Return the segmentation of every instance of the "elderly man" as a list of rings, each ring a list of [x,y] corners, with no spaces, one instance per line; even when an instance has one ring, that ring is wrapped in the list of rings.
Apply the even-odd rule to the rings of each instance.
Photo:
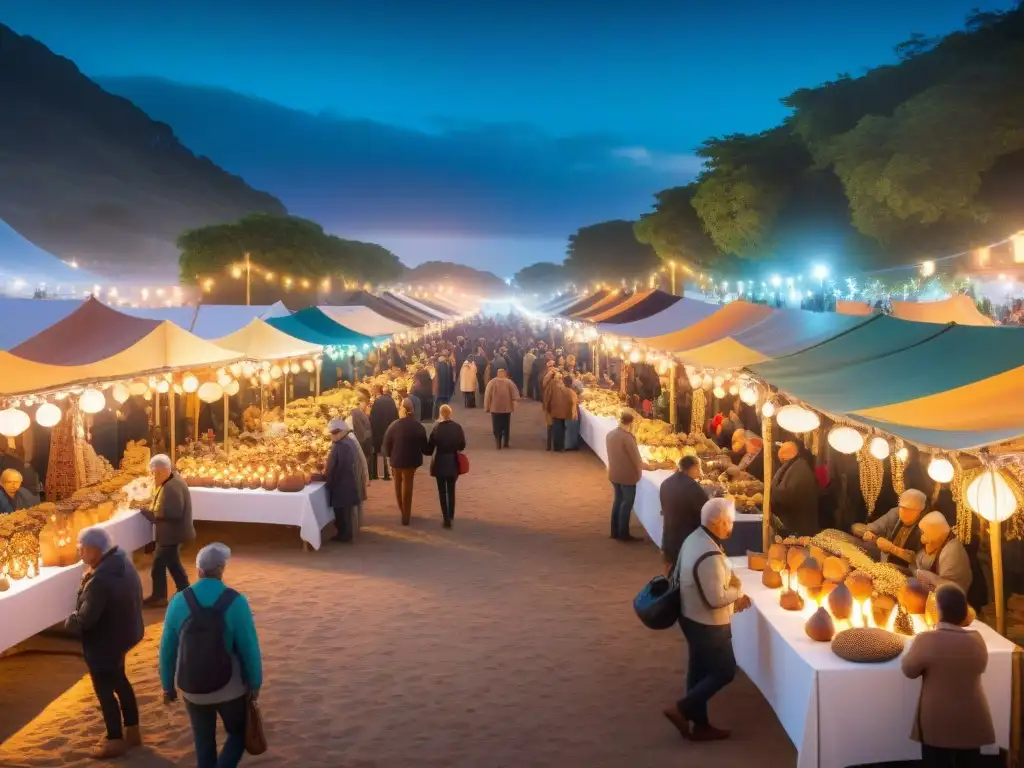
[[[167,572],[171,574],[177,591],[181,592],[189,586],[189,581],[180,559],[180,546],[195,539],[195,531],[193,525],[190,491],[181,476],[174,471],[170,458],[162,453],[151,458],[149,468],[156,483],[156,494],[151,507],[140,510],[143,515],[155,525],[156,550],[152,565],[152,594],[143,602],[146,607],[163,607],[167,605]]]
[[[852,528],[852,532],[868,543],[874,542],[880,551],[880,562],[889,562],[891,558],[898,558],[900,566],[912,563],[921,545],[921,530],[918,525],[924,511],[927,499],[922,491],[915,489],[907,489],[901,494],[897,507],[890,510],[877,519],[867,524],[857,523]]]
[[[508,378],[508,372],[506,368],[500,368],[497,372],[497,376],[487,383],[484,396],[484,410],[492,416],[492,430],[496,443],[496,449],[509,448],[511,417],[519,400],[520,395],[515,383]]]
[[[681,627],[689,647],[686,696],[663,712],[684,738],[696,741],[713,741],[728,738],[730,732],[716,728],[709,723],[707,707],[709,699],[734,679],[736,667],[731,638],[731,618],[734,612],[746,610],[751,604],[722,547],[722,542],[731,536],[735,515],[734,503],[730,499],[714,498],[705,503],[701,511],[701,527],[688,536],[680,551],[677,567],[682,608]]]
[[[762,438],[755,436],[748,432],[746,436],[744,447],[745,453],[738,463],[738,468],[763,482],[764,478],[764,467],[763,442]]]
[[[920,582],[932,588],[949,583],[955,584],[966,594],[971,586],[972,572],[969,557],[961,542],[955,537],[947,520],[940,512],[933,511],[923,517],[919,524],[922,548],[917,552],[912,565],[912,572]]]
[[[365,461],[361,468],[359,461],[361,452],[345,421],[335,418],[328,426],[332,446],[327,462],[325,482],[328,504],[334,511],[337,533],[331,540],[342,542],[351,542],[353,538],[354,520],[358,513],[358,507],[365,497]]]
[[[17,469],[5,469],[0,476],[0,514],[13,512],[18,510],[30,508],[39,504],[39,500],[36,496],[23,486],[23,476]]]
[[[121,756],[131,747],[140,745],[139,712],[133,688],[126,675],[125,664],[126,654],[141,641],[144,633],[141,581],[127,554],[115,546],[108,532],[104,528],[93,527],[81,530],[78,540],[81,558],[89,569],[83,579],[78,595],[76,609],[65,622],[66,628],[81,634],[84,657],[103,716],[107,733],[107,741],[93,757],[103,759]]]
[[[224,572],[232,551],[223,543],[213,543],[199,550],[196,560],[199,581],[175,595],[167,610],[159,650],[159,672],[166,705],[176,699],[178,688],[182,691],[193,732],[198,768],[235,768],[244,754],[248,696],[257,699],[263,682],[261,652],[250,606],[246,598],[224,584]],[[227,736],[219,756],[217,752],[217,717],[223,722]]]
[[[661,513],[664,519],[663,526],[662,547],[663,559],[667,572],[676,564],[682,543],[701,525],[701,512],[708,499],[707,494],[699,482],[703,474],[700,459],[696,456],[683,456],[678,463],[678,471],[664,481],[660,488]]]
[[[608,458],[607,475],[613,487],[613,502],[610,521],[610,538],[628,542],[643,540],[630,534],[630,520],[635,500],[637,487],[643,472],[649,468],[640,455],[636,439],[633,433],[635,416],[632,411],[626,410],[621,414],[618,427],[610,431],[606,437],[606,453]]]

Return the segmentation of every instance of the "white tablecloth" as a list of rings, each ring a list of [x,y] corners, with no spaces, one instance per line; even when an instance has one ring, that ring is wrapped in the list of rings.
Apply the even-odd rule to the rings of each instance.
[[[803,631],[804,615],[780,608],[777,591],[769,590],[761,584],[761,573],[747,570],[745,557],[732,559],[744,589],[753,601],[753,608],[733,617],[733,645],[738,665],[752,679],[773,708],[798,751],[798,768],[834,768],[891,761],[918,760],[921,746],[910,738],[921,682],[903,677],[899,658],[883,664],[856,664],[842,660],[831,652],[830,644],[813,641]],[[972,626],[984,636],[990,659],[982,681],[995,723],[998,745],[1007,749],[1009,745],[1012,686],[1012,656],[1014,645],[979,621]]]
[[[328,507],[324,483],[316,482],[306,486],[301,492],[289,493],[276,491],[205,488],[191,488],[193,520],[208,521],[275,524],[298,526],[301,539],[317,550],[321,547],[321,530],[334,519],[333,510]]]
[[[672,470],[644,471],[637,488],[634,512],[651,539],[660,547],[663,531],[663,518],[661,514],[660,487],[663,481],[672,475]],[[580,436],[607,466],[606,436],[616,427],[616,419],[609,417],[595,416],[580,406]],[[762,515],[737,514],[732,546],[725,547],[729,553],[743,554],[748,548],[760,552]]]
[[[0,594],[0,651],[5,650],[62,621],[75,609],[77,594],[85,568],[82,562],[70,566],[43,568],[39,577],[32,579],[11,580],[9,590]],[[152,525],[135,510],[119,513],[99,526],[107,529],[118,546],[129,552],[144,546],[153,540]]]

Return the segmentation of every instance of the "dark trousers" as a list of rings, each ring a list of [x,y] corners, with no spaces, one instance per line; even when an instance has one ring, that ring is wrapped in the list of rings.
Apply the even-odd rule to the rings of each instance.
[[[197,760],[197,768],[235,768],[242,759],[245,748],[245,732],[247,709],[247,695],[232,700],[216,704],[195,704],[186,700],[185,704],[192,728]],[[228,735],[219,757],[217,751],[217,720],[218,714]]]
[[[180,592],[189,587],[189,581],[180,559],[180,545],[158,545],[154,557],[151,570],[152,584],[152,597],[159,599],[166,599],[168,593],[167,586],[167,573],[169,572],[174,582],[177,591]]]
[[[935,747],[923,744],[921,748],[923,765],[927,768],[971,768],[979,763],[980,750],[965,750]]]
[[[535,397],[536,379],[531,375],[526,378],[525,395],[528,399],[536,399]]]
[[[463,392],[464,398],[465,408],[476,408],[476,392]]]
[[[636,495],[636,485],[613,483],[614,494],[611,515],[611,534],[612,538],[626,539],[629,535],[630,518]]]
[[[420,399],[421,403],[420,407],[419,420],[422,422],[426,422],[430,421],[434,418],[433,414],[435,408],[433,396],[422,396]]]
[[[453,477],[449,478],[435,477],[438,489],[439,500],[443,518],[447,520],[453,520],[455,513],[455,490],[457,478]]]
[[[126,676],[125,665],[125,658],[122,654],[119,660],[111,664],[95,665],[89,663],[89,671],[95,693],[100,704],[107,732],[107,740],[123,739],[123,726],[130,727],[139,725],[139,713],[135,695],[132,687]]]
[[[414,479],[417,468],[413,467],[411,468],[394,468],[396,500],[400,509],[403,525],[410,525],[414,483]]]
[[[552,420],[552,437],[553,449],[557,452],[561,452],[565,450],[566,425],[566,420],[556,418]]]
[[[735,678],[736,665],[731,638],[731,625],[714,626],[702,624],[683,617],[679,622],[689,647],[689,654],[685,697],[677,702],[677,709],[696,726],[709,726],[707,708],[708,701]]]
[[[509,447],[511,413],[498,414],[492,414],[492,426],[493,434],[496,440],[505,447]]]
[[[387,480],[391,479],[390,474],[390,465],[387,457],[382,457],[377,451],[372,454],[372,459],[369,468],[371,479],[378,479],[378,458],[383,458],[383,479]]]
[[[343,541],[350,542],[353,538],[353,520],[354,510],[350,507],[344,507],[342,508],[333,508],[338,537]]]

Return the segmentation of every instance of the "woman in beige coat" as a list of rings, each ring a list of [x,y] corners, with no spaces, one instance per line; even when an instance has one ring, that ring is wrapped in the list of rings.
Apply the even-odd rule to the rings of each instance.
[[[921,743],[923,765],[936,768],[974,765],[980,748],[996,741],[989,707],[981,681],[988,659],[987,648],[980,633],[961,627],[968,615],[968,604],[964,592],[954,584],[939,586],[936,592],[939,620],[936,629],[916,635],[901,662],[903,674],[912,679],[922,678],[920,698],[911,738]]]
[[[467,408],[476,408],[476,392],[478,384],[477,371],[477,365],[470,359],[466,359],[462,366],[459,376],[460,389],[464,396],[464,403]]]

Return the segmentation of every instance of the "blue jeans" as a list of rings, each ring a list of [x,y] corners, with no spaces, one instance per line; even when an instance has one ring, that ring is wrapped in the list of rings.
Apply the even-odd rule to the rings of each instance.
[[[629,525],[636,494],[636,485],[613,483],[614,495],[611,516],[611,537],[619,539],[629,538]]]
[[[677,709],[697,726],[709,726],[707,704],[711,697],[731,682],[735,678],[736,665],[731,636],[731,626],[727,624],[718,626],[701,624],[682,616],[680,625],[689,647],[689,654],[685,697],[677,702]]]
[[[245,749],[245,734],[248,694],[233,700],[216,704],[194,704],[186,700],[185,704],[192,726],[197,758],[197,768],[236,768],[241,760]],[[217,718],[219,714],[228,735],[219,757],[217,753]]]
[[[577,419],[575,420],[566,421],[565,450],[579,450],[580,428],[580,421]]]

